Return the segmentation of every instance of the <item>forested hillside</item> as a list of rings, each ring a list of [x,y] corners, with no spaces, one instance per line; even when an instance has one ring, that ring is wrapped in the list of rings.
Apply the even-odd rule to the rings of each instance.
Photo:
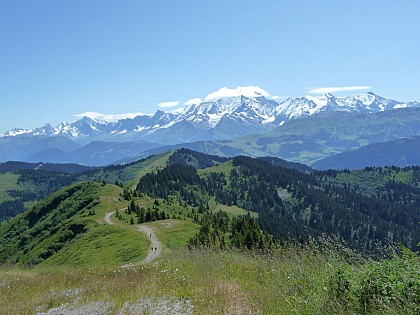
[[[68,174],[37,170],[24,170],[11,173],[3,173],[3,196],[0,210],[0,217],[7,218],[22,212],[36,201],[44,198],[53,192],[63,187],[82,180],[123,185],[134,187],[137,183],[137,190],[154,198],[168,199],[173,196],[181,204],[208,210],[208,204],[216,202],[222,205],[235,206],[244,212],[251,211],[258,213],[258,224],[262,229],[282,242],[293,240],[303,242],[310,237],[318,237],[324,234],[340,236],[352,247],[369,252],[375,251],[381,245],[400,241],[411,249],[415,249],[420,240],[419,224],[420,172],[418,167],[400,168],[394,167],[370,168],[354,171],[315,171],[301,164],[291,163],[275,158],[264,158],[254,159],[240,156],[229,160],[184,149],[150,157],[133,163],[89,170],[79,174]]]
[[[334,184],[331,179],[331,172],[306,174],[294,169],[275,166],[262,160],[245,157],[236,157],[221,166],[208,168],[199,172],[191,165],[169,165],[164,169],[150,173],[141,178],[136,190],[156,197],[165,198],[176,196],[183,202],[194,206],[205,205],[214,197],[220,204],[235,205],[246,210],[259,213],[258,222],[261,228],[281,241],[299,240],[304,241],[309,237],[318,237],[324,234],[340,236],[349,246],[368,252],[374,252],[378,246],[400,241],[414,250],[420,240],[420,213],[417,206],[416,188],[409,186],[412,198],[408,201],[401,187],[405,184],[389,182],[384,187],[395,187],[390,190],[383,189],[382,195],[373,194],[367,195],[356,189],[349,189],[349,186]]]

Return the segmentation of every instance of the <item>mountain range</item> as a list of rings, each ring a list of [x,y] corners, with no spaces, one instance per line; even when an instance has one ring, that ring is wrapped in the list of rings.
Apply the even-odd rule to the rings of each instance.
[[[14,129],[0,134],[0,162],[11,160],[34,162],[65,162],[99,166],[126,159],[163,146],[183,144],[188,147],[195,143],[193,149],[200,150],[196,146],[212,147],[221,142],[227,147],[224,151],[212,150],[201,150],[207,153],[226,155],[246,154],[254,156],[273,155],[307,163],[311,163],[330,155],[357,148],[366,144],[385,141],[381,135],[378,140],[352,139],[344,145],[336,143],[331,149],[331,141],[347,142],[344,136],[337,137],[334,130],[324,129],[325,134],[320,133],[318,123],[326,119],[332,121],[340,120],[342,125],[334,124],[336,128],[343,128],[349,121],[374,114],[385,112],[401,112],[401,109],[420,108],[420,102],[403,102],[381,97],[371,92],[347,97],[338,97],[328,94],[315,97],[311,96],[288,98],[279,102],[260,92],[259,88],[248,87],[245,93],[241,93],[191,102],[183,108],[170,112],[158,111],[151,115],[142,115],[111,122],[88,117],[84,117],[73,123],[64,122],[55,127],[49,124],[33,129]],[[262,148],[268,137],[275,141],[280,149],[275,150]],[[302,158],[306,151],[310,153],[315,146],[321,152],[309,158]],[[389,134],[390,140],[407,136],[404,132]],[[418,135],[415,127],[408,131],[408,136]],[[282,144],[286,139],[289,144],[287,151]],[[319,131],[315,140],[312,133],[315,129]],[[369,129],[369,126],[358,124],[361,129]],[[230,142],[240,143],[239,147],[232,146]],[[312,125],[312,131],[301,125]],[[379,128],[386,129],[385,121]],[[300,130],[296,130],[296,125],[300,125]],[[261,134],[267,135],[258,140]],[[288,138],[283,138],[286,133]]]

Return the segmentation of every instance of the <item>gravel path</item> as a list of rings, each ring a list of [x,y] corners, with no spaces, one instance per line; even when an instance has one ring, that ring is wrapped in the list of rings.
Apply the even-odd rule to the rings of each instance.
[[[120,310],[116,309],[115,304],[111,302],[100,301],[82,305],[65,304],[58,307],[52,308],[45,312],[39,312],[35,315],[105,315],[114,314],[118,311],[117,315],[127,315],[140,314],[159,315],[163,314],[180,315],[190,315],[194,314],[194,308],[190,300],[182,300],[174,298],[165,298],[143,298],[135,302],[126,302]]]
[[[80,306],[64,305],[51,309],[46,312],[42,313],[37,313],[37,315],[102,315],[111,314],[114,307],[114,303],[100,302],[93,303]]]
[[[153,231],[149,226],[142,224],[144,225],[138,225],[138,231],[139,231],[145,234],[150,238],[151,242],[150,251],[146,258],[141,262],[143,263],[149,263],[153,260],[160,256],[160,255],[162,251],[162,245]],[[112,225],[114,224],[111,219],[111,217],[115,212],[116,211],[112,212],[109,212],[105,214],[104,221],[108,224]],[[128,268],[132,266],[134,264],[127,264],[122,266],[122,268]],[[127,208],[122,209],[118,211],[122,211],[126,209]]]
[[[160,242],[150,227],[146,225],[139,225],[138,230],[144,233],[148,236],[150,237],[151,243],[151,250],[148,255],[143,261],[145,263],[149,263],[160,255],[162,250],[162,247]]]
[[[111,218],[111,216],[115,213],[117,212],[115,210],[114,212],[110,212],[106,213],[105,217],[104,218],[105,222],[110,225],[113,225],[113,223],[110,218]]]

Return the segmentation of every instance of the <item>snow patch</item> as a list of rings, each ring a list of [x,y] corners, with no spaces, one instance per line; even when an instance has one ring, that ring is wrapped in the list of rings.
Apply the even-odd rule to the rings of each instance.
[[[145,126],[137,126],[137,128],[133,131],[138,132],[139,132],[145,129]]]
[[[87,112],[85,113],[73,115],[76,117],[83,118],[83,117],[87,117],[97,122],[115,122],[120,120],[129,118],[132,119],[138,116],[145,115],[147,114],[140,113],[136,113],[116,114],[103,114],[95,112]]]
[[[8,136],[12,137],[27,134],[29,134],[33,132],[33,129],[26,130],[24,129],[14,129],[12,130],[1,134],[2,137],[6,137]]]
[[[264,120],[260,123],[264,124],[271,123],[275,121],[275,116],[268,116],[264,117]]]

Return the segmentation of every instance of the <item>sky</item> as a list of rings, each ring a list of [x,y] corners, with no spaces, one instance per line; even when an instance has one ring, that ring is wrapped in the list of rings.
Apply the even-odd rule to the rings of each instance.
[[[274,98],[293,97],[331,92],[335,95],[347,95],[371,91],[382,96],[402,101],[420,101],[420,0],[351,0],[288,1],[274,0],[237,1],[157,0],[88,0],[0,0],[0,133],[13,128],[33,128],[49,123],[54,126],[63,121],[74,122],[85,112],[99,113],[108,118],[122,117],[126,114],[147,113],[180,107],[196,98],[205,99],[215,91],[247,86],[258,86]]]

